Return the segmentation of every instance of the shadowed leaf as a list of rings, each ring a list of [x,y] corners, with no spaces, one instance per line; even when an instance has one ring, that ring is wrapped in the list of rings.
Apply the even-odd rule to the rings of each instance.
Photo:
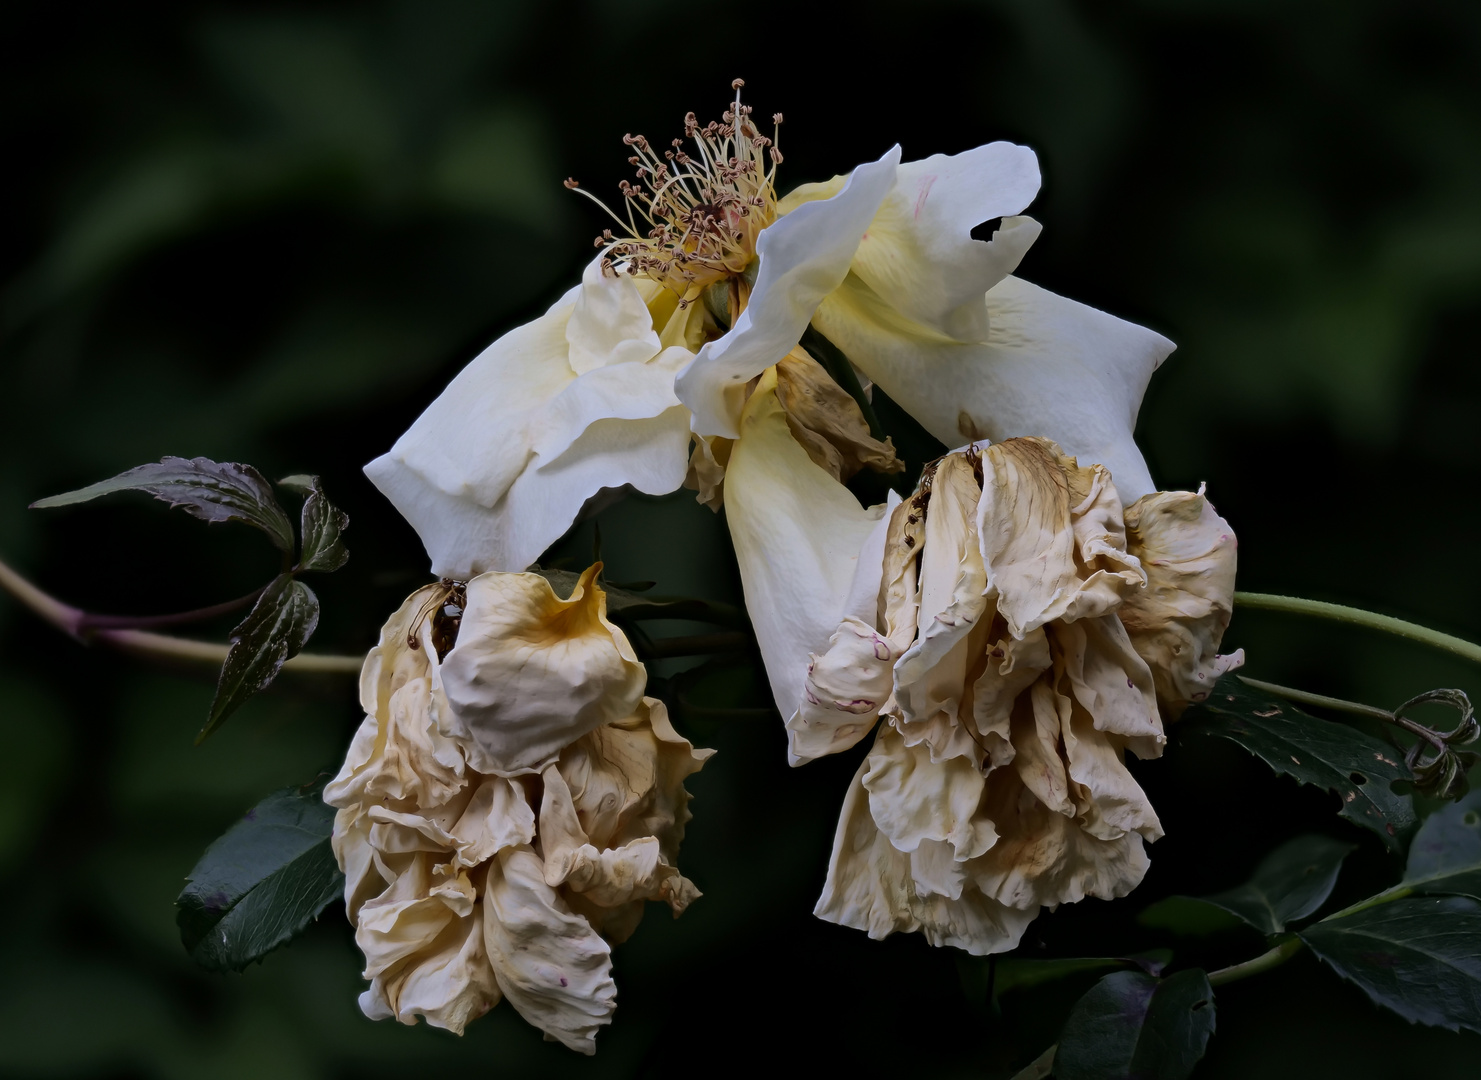
[[[279,484],[306,496],[301,515],[301,546],[297,569],[303,571],[332,572],[344,566],[350,556],[340,536],[349,524],[349,517],[324,496],[318,476],[296,475],[279,480]]]
[[[1335,885],[1342,862],[1356,846],[1318,835],[1304,835],[1282,844],[1262,860],[1250,881],[1233,889],[1205,897],[1181,898],[1191,903],[1212,905],[1235,916],[1267,935],[1283,932],[1287,924],[1313,914],[1327,898]]]
[[[241,704],[273,681],[285,661],[298,653],[315,630],[319,616],[319,601],[307,586],[284,573],[268,585],[246,618],[231,633],[231,646],[219,676],[217,689],[205,724],[196,741],[203,741]]]
[[[1054,1060],[1053,1075],[1060,1080],[1124,1080],[1129,1077],[1163,1080],[1184,1080],[1202,1056],[1215,1026],[1214,994],[1204,971],[1191,968],[1161,980],[1139,971],[1125,971],[1108,974],[1077,1002],[1065,1025]]]
[[[321,783],[310,789],[290,788],[269,795],[207,849],[188,876],[186,886],[177,899],[177,921],[184,946],[198,964],[213,971],[239,971],[303,931],[343,890],[343,878],[329,844],[335,811],[323,803]]]
[[[1411,845],[1403,883],[1414,892],[1433,895],[1462,894],[1481,900],[1481,789],[1470,793],[1460,802],[1444,806],[1425,820]]]
[[[1288,702],[1252,688],[1233,675],[1227,675],[1218,682],[1208,699],[1189,708],[1182,722],[1183,726],[1233,741],[1271,766],[1276,772],[1337,793],[1341,801],[1340,815],[1376,833],[1390,851],[1401,851],[1404,836],[1416,822],[1411,796],[1393,792],[1392,782],[1412,779],[1399,754],[1390,746],[1354,728],[1312,717]]]
[[[263,530],[281,551],[293,550],[293,527],[265,478],[250,466],[231,463],[218,463],[202,457],[191,459],[167,456],[158,463],[141,465],[102,482],[32,503],[32,508],[50,508],[82,503],[111,493],[133,490],[145,492],[207,522],[241,521]]]
[[[1315,954],[1345,978],[1359,986],[1374,1002],[1411,1021],[1456,1031],[1463,1027],[1481,1033],[1481,904],[1467,897],[1399,899],[1309,926],[1299,935]]]

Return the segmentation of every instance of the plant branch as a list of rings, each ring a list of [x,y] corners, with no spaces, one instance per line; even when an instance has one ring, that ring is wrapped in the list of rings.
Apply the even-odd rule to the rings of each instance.
[[[1293,936],[1281,942],[1266,952],[1249,960],[1210,972],[1207,977],[1211,986],[1218,986],[1237,981],[1268,971],[1283,964],[1304,947],[1299,938]]]
[[[1235,592],[1233,598],[1236,606],[1310,616],[1384,632],[1449,652],[1473,662],[1481,663],[1481,645],[1407,621],[1343,605],[1294,597],[1248,592]]]
[[[1398,719],[1390,712],[1377,707],[1300,690],[1258,680],[1239,675],[1239,680],[1258,690],[1299,703],[1359,715],[1389,723],[1397,723]]]
[[[94,631],[109,629],[150,629],[205,621],[251,606],[265,590],[265,586],[236,599],[218,604],[180,613],[149,616],[102,615],[82,612],[78,620],[77,631],[81,636]]]
[[[133,654],[155,658],[209,663],[218,666],[225,662],[229,645],[172,637],[133,627],[100,627],[88,624],[88,613],[60,601],[41,590],[0,560],[0,586],[42,619],[84,644],[96,641]],[[358,673],[363,665],[362,657],[301,653],[284,663],[284,670],[323,673]],[[241,601],[232,601],[234,605],[244,606]]]

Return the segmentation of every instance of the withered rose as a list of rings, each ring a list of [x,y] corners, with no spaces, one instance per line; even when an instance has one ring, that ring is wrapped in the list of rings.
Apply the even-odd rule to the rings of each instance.
[[[1157,695],[1175,713],[1242,658],[1215,653],[1231,607],[1235,549],[1233,534],[1199,493],[1153,493],[1124,510],[1107,468],[1080,465],[1047,439],[1021,438],[945,456],[889,519],[877,602],[841,623],[825,654],[812,657],[801,706],[788,724],[793,764],[851,747],[884,718],[845,801],[818,916],[880,936],[919,929],[931,941],[982,954],[1011,949],[1040,909],[1085,898],[1123,896],[1139,883],[1148,865],[1143,843],[1162,835],[1158,818],[1124,763],[1124,755],[1158,756],[1165,740]]]
[[[616,1008],[609,947],[633,933],[647,900],[663,900],[677,916],[700,893],[674,866],[689,814],[683,781],[709,757],[674,732],[661,701],[643,696],[646,675],[622,632],[606,620],[606,602],[593,566],[564,600],[537,574],[483,574],[458,587],[442,584],[418,590],[387,622],[363,669],[360,694],[367,715],[324,799],[338,809],[332,844],[346,877],[346,902],[371,984],[360,1000],[366,1015],[415,1023],[418,1017],[455,1032],[506,997],[527,1021],[571,1048],[592,1054],[595,1034]]]

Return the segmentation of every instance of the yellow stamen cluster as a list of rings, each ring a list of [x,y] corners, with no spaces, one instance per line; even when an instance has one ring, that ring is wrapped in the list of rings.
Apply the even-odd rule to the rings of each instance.
[[[700,127],[692,111],[685,118],[685,135],[696,144],[697,157],[685,152],[681,138],[660,156],[643,135],[625,135],[623,141],[635,151],[628,161],[635,166],[638,183],[623,181],[620,186],[628,216],[626,221],[571,179],[564,184],[597,202],[616,221],[622,231],[603,230],[594,245],[604,249],[603,268],[652,278],[679,295],[682,306],[693,302],[711,284],[742,274],[754,257],[757,235],[776,219],[775,167],[783,160],[773,138],[760,135],[750,118],[753,109],[740,103],[741,79],[732,82],[737,97],[719,121]],[[773,114],[774,125],[781,125],[782,115]]]

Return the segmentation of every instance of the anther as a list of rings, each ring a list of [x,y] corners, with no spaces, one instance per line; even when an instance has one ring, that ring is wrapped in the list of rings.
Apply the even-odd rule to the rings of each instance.
[[[578,181],[573,178],[567,178],[564,182],[564,187],[570,190],[576,190],[579,186]]]

